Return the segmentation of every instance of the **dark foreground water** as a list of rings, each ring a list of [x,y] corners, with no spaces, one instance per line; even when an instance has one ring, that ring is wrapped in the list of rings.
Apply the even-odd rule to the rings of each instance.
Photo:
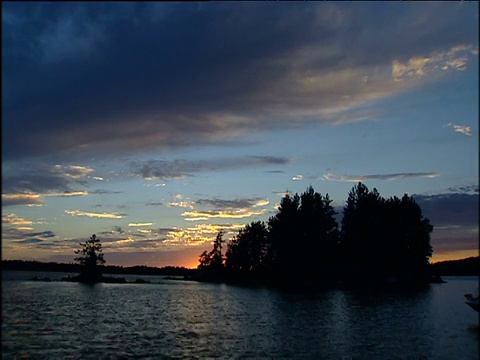
[[[2,359],[152,359],[185,358],[277,358],[361,359],[479,359],[479,315],[465,304],[463,294],[475,291],[478,286],[478,277],[446,277],[447,284],[433,284],[425,291],[410,293],[368,294],[351,291],[335,290],[312,294],[292,294],[264,289],[253,289],[223,285],[165,280],[160,277],[146,276],[141,277],[152,280],[152,284],[99,284],[91,286],[76,283],[58,282],[45,283],[25,280],[36,275],[58,279],[65,274],[4,271],[2,275]]]

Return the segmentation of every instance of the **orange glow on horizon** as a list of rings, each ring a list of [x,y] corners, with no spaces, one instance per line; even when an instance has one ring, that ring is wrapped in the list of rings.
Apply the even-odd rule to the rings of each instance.
[[[471,257],[478,257],[479,255],[479,250],[477,249],[472,249],[470,250],[461,250],[446,252],[438,253],[434,253],[431,259],[430,258],[430,263],[434,263],[438,262],[455,260],[459,260]]]

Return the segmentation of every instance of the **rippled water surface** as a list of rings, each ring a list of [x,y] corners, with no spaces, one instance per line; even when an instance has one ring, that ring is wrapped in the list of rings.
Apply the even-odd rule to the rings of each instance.
[[[311,294],[295,294],[263,289],[252,289],[225,285],[166,280],[160,277],[146,276],[141,278],[152,280],[152,284],[98,284],[93,286],[63,282],[35,282],[25,280],[36,275],[58,279],[65,274],[4,271],[2,275],[2,358],[116,359],[213,358],[261,358],[384,359],[479,359],[479,316],[465,304],[463,294],[474,291],[478,286],[478,277],[446,278],[447,284],[434,284],[422,292],[366,294],[355,291],[334,290]]]

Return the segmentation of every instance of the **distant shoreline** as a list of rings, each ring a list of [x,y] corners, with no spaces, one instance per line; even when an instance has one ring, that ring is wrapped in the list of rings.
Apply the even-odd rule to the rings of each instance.
[[[198,273],[198,269],[191,269],[183,267],[168,266],[159,268],[155,267],[141,266],[124,267],[122,266],[106,265],[101,267],[104,274],[143,275],[177,276],[193,276]],[[81,273],[81,266],[78,264],[33,261],[19,260],[2,260],[2,270],[36,271],[56,272],[77,273]]]
[[[159,268],[155,267],[143,266],[145,265],[128,267],[108,265],[102,267],[102,273],[107,274],[144,275],[154,275],[196,278],[199,274],[199,270],[182,267],[168,266]],[[442,276],[480,276],[480,257],[470,257],[465,259],[444,261],[429,265],[431,274]],[[37,271],[60,272],[79,273],[81,268],[79,264],[72,264],[34,261],[16,260],[2,260],[2,270]]]

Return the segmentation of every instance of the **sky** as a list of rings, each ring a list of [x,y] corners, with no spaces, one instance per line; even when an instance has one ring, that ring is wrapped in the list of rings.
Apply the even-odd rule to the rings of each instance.
[[[412,195],[434,227],[431,239],[434,253],[431,262],[478,256],[479,146],[478,2],[205,2],[199,3],[137,2],[2,2],[2,259],[72,262],[79,244],[95,233],[102,243],[107,265],[197,266],[200,253],[211,248],[216,234],[223,229],[225,241],[233,238],[241,228],[254,221],[265,221],[277,212],[279,202],[286,193],[302,193],[310,186],[323,195],[329,194],[341,220],[341,211],[352,187],[361,182],[384,197]]]

